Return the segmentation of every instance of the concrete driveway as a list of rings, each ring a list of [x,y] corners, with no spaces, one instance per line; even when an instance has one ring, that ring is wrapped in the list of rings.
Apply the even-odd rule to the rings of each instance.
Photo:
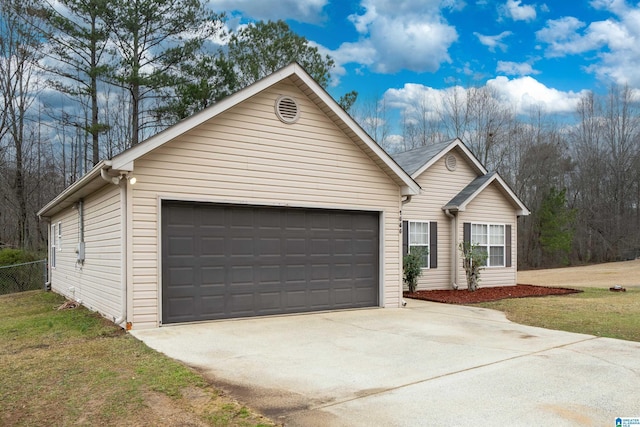
[[[507,321],[502,313],[490,310],[410,300],[407,308],[399,309],[372,309],[226,321],[165,327],[131,332],[149,346],[204,371],[213,383],[275,420],[288,426],[511,426],[520,425],[587,426],[615,426],[615,417],[640,417],[640,343],[549,330],[519,325]]]

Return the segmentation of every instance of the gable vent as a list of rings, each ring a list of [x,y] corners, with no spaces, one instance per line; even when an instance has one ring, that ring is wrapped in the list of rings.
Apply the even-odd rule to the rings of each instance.
[[[276,114],[281,121],[285,123],[294,123],[298,120],[300,115],[300,111],[297,103],[292,97],[286,96],[280,96],[276,101],[275,106],[275,110]]]
[[[445,162],[446,168],[450,171],[455,171],[457,163],[457,160],[455,156],[451,154],[447,156],[446,155]]]

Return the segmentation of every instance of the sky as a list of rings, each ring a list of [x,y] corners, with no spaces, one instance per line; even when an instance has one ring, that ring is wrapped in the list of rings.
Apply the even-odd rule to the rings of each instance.
[[[208,0],[214,11],[225,11],[229,19],[227,24],[231,29],[258,20],[285,20],[296,33],[305,37],[323,53],[329,54],[335,61],[329,92],[336,100],[346,92],[357,90],[360,100],[382,98],[398,112],[417,99],[441,96],[454,86],[469,87],[490,86],[504,99],[516,107],[519,113],[526,115],[533,105],[550,114],[571,116],[574,112],[579,98],[588,91],[604,94],[613,83],[640,89],[640,4],[621,0],[549,0],[545,1],[515,0]]]

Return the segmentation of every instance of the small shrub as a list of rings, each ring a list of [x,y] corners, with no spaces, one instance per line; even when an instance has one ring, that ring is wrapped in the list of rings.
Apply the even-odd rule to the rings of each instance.
[[[487,253],[478,246],[467,242],[459,244],[463,257],[463,265],[466,275],[467,283],[469,291],[476,291],[480,280],[480,271],[483,269],[487,259]]]
[[[17,249],[2,249],[0,252],[0,266],[4,266],[31,262],[37,260],[36,256],[32,253],[25,251]]]
[[[422,275],[423,261],[424,256],[429,252],[425,249],[421,248],[414,248],[412,252],[403,257],[403,278],[404,282],[408,287],[411,293],[415,292],[417,286],[418,278]]]

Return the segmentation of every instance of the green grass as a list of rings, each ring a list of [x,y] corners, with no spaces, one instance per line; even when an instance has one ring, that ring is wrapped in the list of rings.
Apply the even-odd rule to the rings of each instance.
[[[101,317],[83,308],[68,310],[55,310],[65,301],[59,295],[39,291],[0,296],[0,425],[40,426],[45,425],[193,425],[197,423],[208,425],[241,426],[272,425],[270,422],[212,388],[203,377],[195,371],[156,352]]]
[[[633,341],[640,341],[640,289],[629,289],[625,292],[612,292],[607,289],[587,288],[580,288],[585,292],[576,294],[538,298],[532,298],[510,299],[473,305],[503,311],[509,320],[523,324],[551,329],[582,333],[603,337],[615,338]]]

